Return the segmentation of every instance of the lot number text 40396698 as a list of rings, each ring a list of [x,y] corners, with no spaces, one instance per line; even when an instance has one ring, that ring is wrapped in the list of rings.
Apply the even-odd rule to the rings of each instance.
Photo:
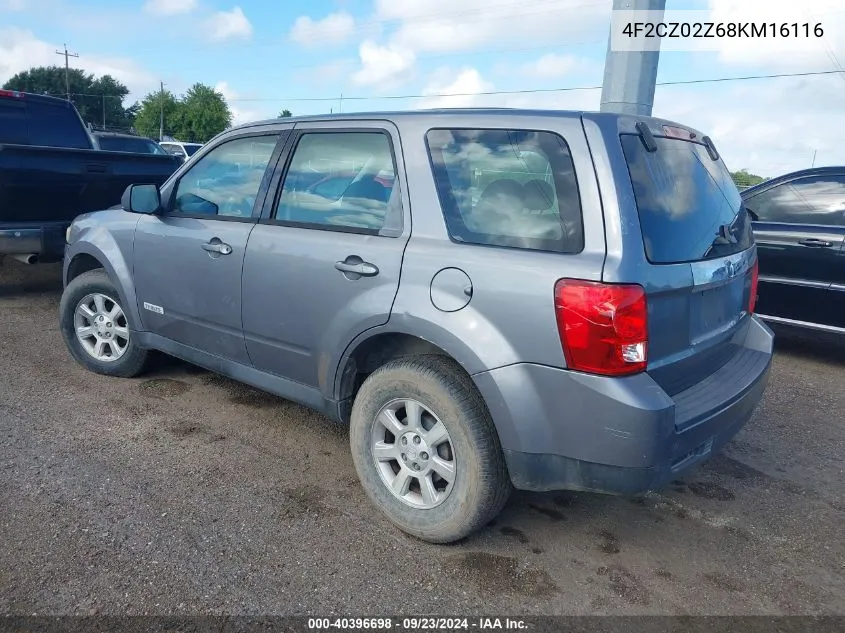
[[[309,618],[307,624],[308,630],[327,630],[334,629],[357,630],[392,630],[421,631],[444,630],[520,630],[528,628],[527,622],[520,619],[489,617],[464,618],[460,617],[406,617],[404,618]]]

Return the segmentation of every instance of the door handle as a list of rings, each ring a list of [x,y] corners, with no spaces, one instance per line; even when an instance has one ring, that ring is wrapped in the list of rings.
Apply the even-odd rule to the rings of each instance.
[[[352,274],[369,277],[378,275],[379,270],[375,265],[368,262],[357,262],[339,261],[334,264],[336,269],[344,273]],[[346,260],[352,259],[351,257]]]
[[[832,243],[828,241],[815,238],[808,238],[799,241],[799,244],[810,247],[825,248],[831,247]]]
[[[228,244],[217,241],[211,241],[202,245],[202,248],[207,251],[213,253],[217,253],[223,255],[227,255],[232,253],[232,247]]]

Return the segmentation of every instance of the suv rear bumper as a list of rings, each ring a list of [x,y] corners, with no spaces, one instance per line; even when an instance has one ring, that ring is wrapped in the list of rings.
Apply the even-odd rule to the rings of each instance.
[[[520,489],[538,491],[567,489],[619,494],[637,494],[658,489],[708,458],[730,440],[750,418],[766,387],[771,365],[774,337],[770,329],[754,316],[731,341],[739,350],[729,363],[698,384],[671,397],[646,373],[620,379],[594,376],[541,365],[516,364],[473,376],[497,427],[513,484]]]

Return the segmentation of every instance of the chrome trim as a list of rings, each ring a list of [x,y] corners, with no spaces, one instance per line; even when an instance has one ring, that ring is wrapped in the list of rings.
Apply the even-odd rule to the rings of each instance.
[[[759,281],[764,282],[806,287],[821,289],[828,289],[830,286],[830,282],[822,282],[798,279],[794,279],[774,276],[760,275],[759,277]]]
[[[694,287],[698,289],[703,286],[725,283],[730,280],[745,275],[751,267],[756,256],[755,248],[750,248],[742,252],[722,258],[690,263],[693,276]]]
[[[835,283],[829,287],[829,290],[839,291],[841,292],[845,292],[845,284],[841,284]]]
[[[809,329],[819,331],[840,334],[845,334],[845,328],[801,321],[780,317],[771,316],[762,314],[756,314],[756,316],[766,321]]]

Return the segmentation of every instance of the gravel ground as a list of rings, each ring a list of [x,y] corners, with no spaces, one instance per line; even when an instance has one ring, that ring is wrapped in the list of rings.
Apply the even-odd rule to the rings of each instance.
[[[0,612],[7,614],[461,614],[783,614],[845,614],[845,343],[780,333],[771,383],[760,409],[724,453],[669,489],[638,501],[580,493],[515,494],[498,520],[459,545],[433,546],[402,535],[369,505],[355,478],[345,429],[306,409],[180,362],[164,362],[146,377],[132,380],[112,379],[87,372],[71,361],[56,326],[61,285],[59,266],[25,267],[10,261],[0,264]]]

